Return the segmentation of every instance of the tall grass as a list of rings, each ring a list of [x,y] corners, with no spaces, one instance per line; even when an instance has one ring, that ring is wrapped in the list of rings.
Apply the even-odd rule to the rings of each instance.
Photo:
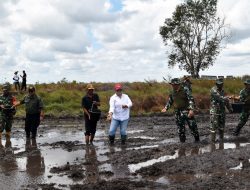
[[[81,105],[81,99],[86,93],[86,83],[68,82],[64,82],[45,84],[37,84],[35,85],[37,93],[43,100],[46,107],[45,108],[46,115],[57,116],[79,116],[83,115]],[[128,94],[132,101],[133,102],[132,115],[147,114],[159,112],[165,105],[169,94],[171,90],[171,87],[168,83],[151,81],[152,82],[143,82],[123,83],[124,89],[124,93]],[[193,93],[198,109],[202,110],[206,110],[209,108],[210,98],[210,90],[215,84],[215,82],[211,80],[192,80]],[[114,93],[113,87],[115,83],[92,83],[96,89],[95,92],[99,95],[101,102],[100,108],[103,113],[107,113],[109,108],[109,99]],[[240,90],[245,87],[240,78],[235,79],[226,79],[224,87],[225,91],[228,95],[238,95]],[[22,116],[25,114],[24,107],[22,106],[18,108],[17,116]],[[17,99],[21,100],[25,94],[18,94]]]

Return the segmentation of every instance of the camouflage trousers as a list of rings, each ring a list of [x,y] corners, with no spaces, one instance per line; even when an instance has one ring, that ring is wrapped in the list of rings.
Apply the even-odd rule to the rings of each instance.
[[[225,114],[223,113],[219,114],[211,114],[210,117],[210,121],[211,123],[210,128],[210,132],[212,133],[216,133],[217,129],[218,130],[222,132],[224,131],[225,123]]]
[[[250,113],[250,111],[243,111],[240,115],[239,124],[238,122],[238,127],[241,128],[245,125],[248,120]]]
[[[4,115],[0,115],[0,130],[1,134],[4,130],[7,132],[11,132],[12,125],[13,121],[13,118],[11,117],[7,117]]]
[[[195,138],[199,138],[199,134],[197,125],[196,121],[194,117],[190,118],[188,116],[188,111],[177,110],[175,113],[177,128],[178,126],[178,132],[180,139],[183,138],[185,139],[185,124],[187,123],[188,126],[191,131],[191,133]]]

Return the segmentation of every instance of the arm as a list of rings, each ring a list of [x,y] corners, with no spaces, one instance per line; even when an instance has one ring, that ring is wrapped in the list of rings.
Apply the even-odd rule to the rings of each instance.
[[[162,110],[161,112],[166,112],[169,108],[170,110],[170,108],[172,105],[174,101],[173,100],[172,94],[170,94],[167,102],[165,106]]]
[[[82,98],[82,107],[83,111],[85,114],[86,115],[87,115],[90,120],[90,114],[86,108],[84,98]]]
[[[109,112],[107,118],[107,120],[111,120],[112,118],[113,112],[114,114],[115,104],[114,106],[115,103],[113,95],[110,99],[109,104],[110,105]]]
[[[126,95],[126,96],[127,101],[126,99],[127,103],[128,104],[122,105],[122,108],[131,108],[132,106],[132,102],[128,95]]]
[[[95,101],[93,101],[93,104],[97,105],[95,106],[100,106],[100,99],[98,95],[99,94],[95,94]]]

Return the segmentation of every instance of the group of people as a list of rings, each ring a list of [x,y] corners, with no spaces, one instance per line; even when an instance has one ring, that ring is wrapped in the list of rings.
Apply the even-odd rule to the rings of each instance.
[[[5,130],[6,137],[10,137],[11,130],[13,119],[17,106],[24,104],[26,113],[25,126],[26,137],[35,139],[37,134],[37,129],[41,121],[44,117],[44,107],[42,99],[36,94],[34,86],[28,86],[28,93],[22,100],[18,101],[10,92],[11,86],[9,83],[5,83],[2,88],[3,93],[0,97],[0,139],[2,136],[2,132]],[[173,87],[165,107],[160,111],[165,112],[171,108],[174,109],[180,142],[186,142],[185,125],[187,124],[196,143],[200,141],[199,134],[194,112],[196,108],[195,102],[192,93],[192,84],[189,78],[184,78],[183,82],[179,78],[173,78],[169,84]],[[114,145],[116,130],[120,127],[121,143],[125,144],[127,137],[127,129],[130,116],[130,109],[132,106],[132,102],[128,95],[123,92],[123,86],[120,84],[115,84],[114,88],[115,92],[111,97],[109,101],[109,110],[107,120],[111,121],[109,132],[109,143]],[[211,125],[210,124],[211,141],[215,143],[216,137],[217,132],[221,141],[224,137],[225,119],[226,113],[225,109],[227,108],[229,112],[233,112],[229,99],[225,94],[223,86],[225,81],[221,78],[216,80],[215,85],[210,91],[211,97],[210,111]],[[98,108],[100,105],[100,99],[97,93],[94,93],[95,87],[91,84],[87,84],[86,95],[82,99],[82,103],[81,105],[84,113],[85,125],[85,140],[87,145],[92,144],[95,136],[97,123],[100,118],[101,113]],[[250,113],[250,78],[243,82],[245,83],[245,88],[240,91],[240,95],[238,99],[243,102],[243,106],[238,125],[235,127],[233,135],[238,136],[240,131],[247,121]]]
[[[194,138],[195,142],[199,142],[200,140],[197,124],[194,113],[196,108],[195,102],[192,93],[192,84],[189,77],[184,77],[184,79],[174,78],[168,83],[173,87],[165,107],[160,111],[165,112],[171,108],[174,109],[180,142],[186,142],[185,125],[187,124]],[[116,84],[114,88],[115,94],[110,98],[109,105],[109,112],[107,118],[111,122],[109,130],[109,140],[110,144],[114,144],[115,136],[117,128],[120,127],[121,143],[125,144],[127,137],[127,129],[129,118],[130,109],[132,106],[132,102],[129,97],[129,96],[123,93],[123,88],[121,84]],[[221,141],[224,139],[224,135],[226,112],[226,107],[230,113],[234,112],[228,98],[225,94],[223,86],[224,86],[224,82],[223,78],[220,78],[215,81],[215,86],[210,91],[210,119],[211,123],[209,128],[212,142],[216,142],[216,136],[217,132]],[[92,119],[92,114],[88,111],[94,106],[96,110],[100,103],[99,96],[94,92],[94,88],[92,84],[88,84],[87,87],[87,93],[82,99],[82,106],[84,113],[86,133],[85,131],[86,144],[92,144],[95,136],[97,121],[96,119]],[[233,135],[238,136],[242,128],[248,120],[250,112],[250,78],[244,81],[245,88],[240,91],[240,95],[238,99],[243,103],[243,107],[238,124],[234,130]]]
[[[18,75],[18,71],[15,71],[14,74],[13,79],[13,83],[15,87],[15,90],[18,91],[26,91],[27,87],[27,75],[24,69],[23,71],[23,75]],[[22,78],[21,87],[20,86],[20,81],[19,83],[20,77]]]
[[[44,107],[42,99],[36,94],[35,87],[33,86],[29,86],[28,89],[28,94],[24,96],[23,100],[18,101],[12,94],[11,96],[11,84],[9,83],[5,83],[2,88],[3,94],[0,95],[0,139],[1,141],[3,131],[5,130],[5,132],[6,138],[10,138],[11,134],[11,130],[13,121],[13,118],[16,112],[16,107],[20,105],[25,105],[26,116],[25,121],[25,128],[26,136],[29,140],[30,137],[35,140],[37,133],[37,129],[40,123],[40,122],[44,117]]]

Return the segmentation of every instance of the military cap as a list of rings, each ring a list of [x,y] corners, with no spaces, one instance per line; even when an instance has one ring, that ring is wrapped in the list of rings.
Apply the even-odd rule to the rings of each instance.
[[[92,84],[88,84],[86,88],[88,90],[94,90],[94,88]]]
[[[10,91],[11,90],[11,86],[10,83],[6,82],[5,84],[4,82],[2,89],[5,90]]]
[[[35,87],[31,85],[28,86],[28,91],[33,92],[35,91]]]
[[[250,79],[246,79],[244,82],[244,84],[249,85],[250,85]]]
[[[181,84],[181,82],[179,78],[175,78],[171,79],[171,80],[169,84],[173,85],[174,84]]]
[[[223,78],[220,78],[216,79],[216,84],[218,84],[219,85],[224,83],[224,82]]]

